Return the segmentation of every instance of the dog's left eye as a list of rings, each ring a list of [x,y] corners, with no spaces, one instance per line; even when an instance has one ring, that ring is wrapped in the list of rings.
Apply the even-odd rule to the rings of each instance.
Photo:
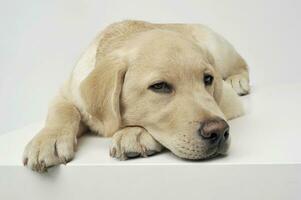
[[[207,86],[212,85],[214,78],[212,75],[208,74],[204,74],[204,76],[203,80],[205,85]]]
[[[160,82],[155,84],[154,84],[150,86],[149,85],[149,89],[155,92],[160,93],[170,93],[172,90],[171,84],[170,86],[168,83],[164,82]]]

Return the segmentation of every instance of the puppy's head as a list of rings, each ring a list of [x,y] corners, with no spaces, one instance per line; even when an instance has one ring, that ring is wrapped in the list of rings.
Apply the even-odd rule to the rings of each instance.
[[[135,48],[134,55],[130,55],[129,62],[129,67],[125,76],[121,98],[121,112],[124,125],[138,125],[144,127],[153,137],[179,157],[190,159],[201,159],[213,156],[219,153],[225,153],[229,145],[229,127],[218,105],[222,90],[222,80],[219,74],[213,67],[213,62],[210,56],[191,41],[188,40],[175,33],[162,31],[152,31],[141,35],[141,38],[136,38],[136,41],[131,43]]]
[[[159,142],[178,156],[187,159],[204,159],[227,151],[229,144],[229,127],[218,105],[222,91],[222,80],[219,74],[213,67],[213,62],[211,57],[192,41],[181,37],[179,34],[167,31],[154,30],[143,33],[128,41],[123,52],[118,52],[119,56],[123,58],[123,69],[125,69],[122,78],[115,72],[117,78],[119,77],[120,81],[114,81],[122,85],[116,98],[119,102],[115,102],[113,107],[119,105],[120,107],[110,114],[117,113],[119,126],[139,126],[143,127]],[[109,82],[115,80],[112,76]],[[110,68],[114,70],[115,66]]]

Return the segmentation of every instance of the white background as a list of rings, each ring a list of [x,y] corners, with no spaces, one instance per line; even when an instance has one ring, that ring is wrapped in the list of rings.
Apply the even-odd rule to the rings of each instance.
[[[300,82],[301,33],[300,20],[301,3],[297,0],[251,0],[247,1],[237,0],[186,0],[152,0],[148,1],[134,0],[53,0],[49,1],[33,0],[1,0],[0,5],[0,128],[0,134],[25,125],[45,118],[48,103],[55,94],[61,83],[67,78],[80,55],[92,39],[104,26],[116,21],[126,19],[138,19],[159,22],[203,23],[209,26],[226,37],[236,48],[250,65],[252,84],[258,85],[267,84],[282,84]]]

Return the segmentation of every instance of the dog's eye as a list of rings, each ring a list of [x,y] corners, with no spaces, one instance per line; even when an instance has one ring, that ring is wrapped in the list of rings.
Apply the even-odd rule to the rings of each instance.
[[[208,86],[212,84],[214,79],[214,77],[212,75],[208,74],[204,74],[204,76],[203,80],[205,85]]]
[[[154,84],[150,86],[149,85],[149,89],[150,89],[155,92],[162,93],[170,93],[172,90],[172,88],[168,83],[164,82],[160,82],[155,84]]]

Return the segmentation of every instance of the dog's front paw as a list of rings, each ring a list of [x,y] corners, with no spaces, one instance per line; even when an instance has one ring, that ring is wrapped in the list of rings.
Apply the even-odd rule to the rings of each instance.
[[[247,77],[244,73],[241,74],[233,75],[227,78],[226,81],[227,82],[229,83],[239,96],[240,95],[244,95],[248,94],[250,90],[249,81]]]
[[[116,158],[120,160],[125,160],[129,158],[133,158],[138,157],[140,156],[145,157],[152,155],[153,155],[159,152],[163,149],[162,145],[157,142],[146,130],[140,127],[127,127],[116,132],[113,137],[112,140],[112,144],[110,150],[110,156]]]
[[[35,171],[42,172],[47,171],[47,168],[62,163],[66,163],[71,160],[74,156],[75,145],[76,143],[76,138],[71,134],[64,134],[61,130],[53,129],[55,130],[47,129],[43,129],[36,137],[35,136],[26,147],[23,156],[23,163],[33,170]]]

